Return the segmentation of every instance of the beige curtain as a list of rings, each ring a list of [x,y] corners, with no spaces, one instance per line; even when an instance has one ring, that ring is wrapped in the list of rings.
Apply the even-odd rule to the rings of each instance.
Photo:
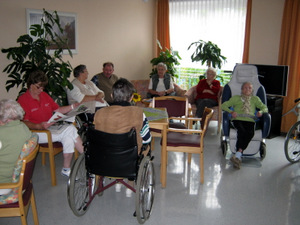
[[[285,0],[285,3],[283,16],[281,32],[281,36],[279,53],[278,64],[281,65],[288,65],[289,67],[288,89],[287,93],[287,97],[284,98],[283,113],[288,111],[295,105],[294,100],[300,97],[300,0]],[[283,132],[287,132],[291,126],[296,120],[296,116],[292,113],[291,113],[282,118],[281,131]]]
[[[170,49],[170,43],[169,24],[169,0],[158,0],[157,3],[157,41],[158,39],[164,51],[166,47],[167,48]],[[161,50],[158,46],[157,49],[157,56],[158,56]]]
[[[244,63],[248,63],[249,61],[249,56],[250,38],[251,22],[252,4],[252,0],[248,0],[247,3],[246,21],[245,26],[245,33],[244,46],[243,57],[242,62]]]

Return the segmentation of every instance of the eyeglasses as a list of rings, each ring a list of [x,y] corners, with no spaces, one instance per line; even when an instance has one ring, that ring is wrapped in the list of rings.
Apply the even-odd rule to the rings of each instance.
[[[40,86],[36,84],[33,85],[38,89],[43,90],[44,90],[44,87],[42,86]]]

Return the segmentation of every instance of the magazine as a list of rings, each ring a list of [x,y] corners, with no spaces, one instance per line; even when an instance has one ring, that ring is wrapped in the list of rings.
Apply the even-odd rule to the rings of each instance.
[[[75,118],[76,115],[87,112],[89,110],[84,104],[80,105],[66,114],[63,114],[59,112],[55,112],[52,117],[48,120],[48,123],[55,122],[63,121],[74,122]]]

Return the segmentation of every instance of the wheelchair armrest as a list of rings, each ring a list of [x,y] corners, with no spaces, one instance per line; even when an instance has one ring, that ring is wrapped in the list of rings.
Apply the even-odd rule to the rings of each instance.
[[[268,113],[263,113],[262,118],[261,116],[260,120],[262,131],[262,138],[266,138],[269,134],[271,126],[271,115]]]
[[[224,136],[228,137],[229,135],[230,128],[230,124],[231,114],[229,112],[223,111],[223,132]]]

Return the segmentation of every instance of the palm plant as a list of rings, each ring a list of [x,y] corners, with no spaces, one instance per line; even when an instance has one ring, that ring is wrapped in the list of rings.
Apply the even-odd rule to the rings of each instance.
[[[12,88],[21,86],[21,90],[19,92],[19,96],[26,91],[26,82],[31,71],[38,69],[44,71],[48,78],[48,84],[45,88],[45,91],[60,105],[66,105],[67,101],[65,89],[67,87],[71,89],[74,88],[68,79],[72,71],[72,67],[68,61],[65,62],[62,58],[64,49],[72,58],[72,53],[67,46],[67,39],[62,39],[60,34],[63,34],[63,29],[60,25],[60,20],[56,11],[50,13],[43,9],[43,16],[41,20],[41,24],[33,24],[30,28],[30,32],[31,36],[28,34],[21,35],[17,40],[19,46],[2,49],[2,53],[7,54],[7,59],[14,61],[6,66],[3,72],[7,73],[9,78],[6,82],[6,88],[7,92]],[[54,31],[54,26],[59,29],[59,34]],[[50,50],[49,46],[56,46],[55,50]]]
[[[200,61],[202,64],[202,66],[205,62],[207,66],[221,69],[222,62],[226,62],[226,57],[222,55],[221,54],[221,49],[215,44],[210,41],[206,42],[202,40],[199,40],[199,41],[191,43],[189,47],[188,46],[188,50],[193,46],[197,47],[196,48],[194,52],[191,56],[192,62],[196,62]]]

